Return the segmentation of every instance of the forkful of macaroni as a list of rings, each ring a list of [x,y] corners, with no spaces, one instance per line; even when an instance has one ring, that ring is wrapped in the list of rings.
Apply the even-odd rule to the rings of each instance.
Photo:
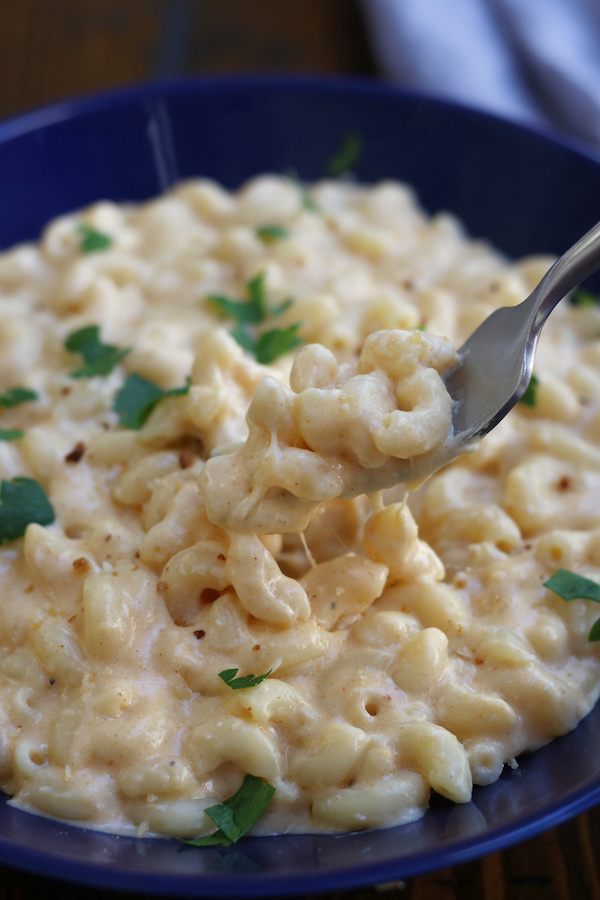
[[[249,436],[246,442],[232,452],[215,455],[202,469],[201,484],[210,520],[228,530],[244,533],[303,532],[320,502],[372,493],[403,483],[414,489],[438,469],[478,446],[478,441],[497,425],[522,397],[531,379],[535,352],[542,327],[559,300],[600,267],[600,222],[558,259],[527,299],[515,307],[503,307],[491,313],[457,352],[449,340],[419,331],[392,330],[375,332],[366,339],[357,364],[339,364],[331,351],[318,344],[307,345],[297,355],[291,372],[289,389],[270,375],[262,379],[248,411]]]

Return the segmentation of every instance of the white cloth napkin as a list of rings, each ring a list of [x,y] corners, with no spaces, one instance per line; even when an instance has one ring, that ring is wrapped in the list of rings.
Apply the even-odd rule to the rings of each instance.
[[[375,50],[384,74],[408,88],[451,99],[523,122],[572,136],[596,155],[600,154],[600,0],[362,0],[371,31]]]

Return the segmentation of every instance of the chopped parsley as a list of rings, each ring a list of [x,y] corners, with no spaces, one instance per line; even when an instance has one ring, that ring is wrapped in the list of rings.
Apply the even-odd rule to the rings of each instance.
[[[208,301],[220,312],[240,324],[257,324],[263,322],[269,314],[269,310],[267,306],[264,284],[264,271],[246,283],[248,297],[247,301],[236,301],[220,295],[208,295]]]
[[[532,408],[536,406],[536,400],[537,388],[539,384],[539,381],[535,375],[532,375],[531,379],[527,388],[523,395],[518,402],[523,404]]]
[[[275,792],[275,788],[261,778],[247,774],[240,789],[231,797],[220,804],[208,808],[204,811],[215,823],[218,827],[217,831],[211,835],[192,840],[183,841],[184,845],[199,847],[219,845],[229,846],[239,840],[260,817],[270,802]]]
[[[305,210],[316,213],[320,213],[320,209],[310,195],[305,185],[297,174],[297,173],[292,170],[288,176],[296,187],[300,195],[301,204]]]
[[[0,441],[5,441],[9,442],[13,441],[18,440],[24,436],[25,432],[19,429],[4,429],[0,428]]]
[[[295,323],[284,329],[274,329],[261,334],[257,341],[256,346],[255,355],[258,362],[262,364],[269,364],[292,350],[302,345],[302,339],[295,334],[302,323]]]
[[[254,278],[247,282],[246,287],[249,298],[245,301],[238,301],[219,295],[209,295],[207,299],[211,305],[224,315],[232,319],[239,325],[261,324],[270,316],[279,316],[292,305],[293,301],[290,297],[277,307],[269,307],[267,303],[264,281],[265,273],[261,272]]]
[[[85,223],[80,223],[77,228],[80,240],[80,251],[84,254],[88,254],[96,252],[100,252],[109,249],[113,243],[113,239],[109,236],[96,230]]]
[[[293,305],[293,298],[288,298],[276,307],[268,307],[264,282],[265,273],[262,272],[246,284],[248,296],[247,301],[238,301],[219,295],[210,295],[207,300],[222,313],[236,322],[236,328],[231,332],[232,336],[243,349],[253,354],[259,363],[268,364],[302,344],[302,340],[295,333],[302,323],[296,323],[285,329],[273,329],[258,335],[248,326],[261,324],[271,317],[278,317]]]
[[[119,415],[120,424],[124,427],[139,430],[145,423],[157,404],[164,399],[181,396],[188,394],[191,382],[189,377],[185,386],[165,391],[152,382],[133,372],[128,377],[122,387],[116,395],[113,408]]]
[[[567,601],[575,599],[585,599],[600,603],[600,585],[592,580],[565,569],[558,569],[548,581],[544,582],[544,586],[551,590],[563,599]],[[600,641],[600,618],[592,626],[588,636],[589,641]]]
[[[87,378],[109,374],[122,360],[131,351],[131,347],[121,348],[108,344],[103,344],[100,340],[100,327],[96,325],[91,325],[70,333],[65,342],[65,349],[72,353],[79,353],[83,358],[86,365],[70,373],[72,378]]]
[[[573,305],[580,306],[597,306],[600,302],[600,297],[584,289],[577,289],[571,293],[570,300]]]
[[[295,334],[302,323],[295,323],[284,329],[275,329],[265,332],[256,338],[249,329],[240,326],[233,331],[232,335],[243,348],[254,355],[257,361],[262,364],[269,364],[302,344],[302,339]]]
[[[42,525],[49,525],[54,521],[55,517],[54,511],[44,490],[36,480],[25,477],[16,477],[10,481],[2,480],[0,486],[0,544],[7,543],[23,536],[28,525],[34,523]]]
[[[232,331],[231,335],[244,350],[255,355],[256,351],[257,340],[252,331],[243,325],[240,325]]]
[[[287,239],[290,235],[289,231],[284,227],[276,225],[269,226],[264,226],[256,228],[255,233],[264,244],[271,244],[283,239]]]
[[[327,173],[334,177],[339,177],[353,170],[362,153],[362,138],[356,133],[352,132],[347,134],[343,137],[339,148],[335,155],[331,158],[327,164]]]
[[[271,673],[272,669],[262,675],[258,675],[252,674],[240,677],[236,677],[239,668],[228,669],[218,673],[218,677],[222,679],[228,686],[234,690],[244,689],[256,686],[262,683]]]
[[[27,388],[19,387],[14,387],[6,390],[4,393],[0,394],[0,407],[11,408],[23,403],[35,401],[39,399],[38,394],[34,391]]]

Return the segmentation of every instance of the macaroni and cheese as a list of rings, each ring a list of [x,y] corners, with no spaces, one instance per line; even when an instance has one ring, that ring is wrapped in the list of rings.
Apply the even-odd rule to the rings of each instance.
[[[197,838],[217,830],[205,810],[236,794],[247,774],[267,781],[276,791],[253,832],[352,830],[405,823],[423,815],[432,789],[459,803],[469,802],[473,784],[488,785],[520,754],[566,732],[588,713],[600,693],[600,658],[587,633],[596,616],[590,600],[564,600],[543,584],[560,567],[600,582],[600,307],[562,302],[548,322],[538,351],[534,404],[519,404],[475,452],[453,461],[419,487],[426,474],[450,459],[452,404],[442,382],[461,343],[493,309],[522,301],[552,262],[541,256],[511,263],[483,242],[470,240],[451,214],[424,215],[407,186],[387,181],[369,188],[344,181],[323,181],[306,192],[288,178],[264,175],[232,194],[206,179],[182,183],[167,195],[135,207],[104,202],[49,223],[38,244],[23,245],[0,255],[0,511],[11,509],[23,537],[6,532],[0,551],[0,776],[12,803],[27,810],[114,832]],[[410,492],[381,490],[395,481],[409,482]]]

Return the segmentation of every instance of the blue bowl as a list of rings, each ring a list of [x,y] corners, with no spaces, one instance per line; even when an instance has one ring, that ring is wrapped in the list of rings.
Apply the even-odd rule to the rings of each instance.
[[[600,164],[576,149],[491,116],[370,83],[276,78],[237,78],[159,84],[59,105],[0,125],[0,247],[35,238],[49,219],[102,198],[118,201],[141,201],[190,176],[211,176],[232,189],[256,173],[296,170],[303,179],[317,179],[345,133],[359,132],[365,148],[356,173],[363,182],[393,177],[413,184],[428,210],[448,209],[460,216],[474,237],[485,237],[512,257],[537,252],[561,253],[597,221],[600,207]],[[0,801],[0,861],[38,873],[100,886],[178,896],[250,897],[330,891],[411,876],[427,870],[454,865],[528,838],[600,802],[600,704],[572,733],[521,759],[518,770],[508,770],[494,786],[475,789],[472,803],[458,807],[437,798],[421,821],[398,828],[334,836],[298,835],[244,839],[231,848],[182,849],[177,840],[133,839],[83,830],[15,810]]]

